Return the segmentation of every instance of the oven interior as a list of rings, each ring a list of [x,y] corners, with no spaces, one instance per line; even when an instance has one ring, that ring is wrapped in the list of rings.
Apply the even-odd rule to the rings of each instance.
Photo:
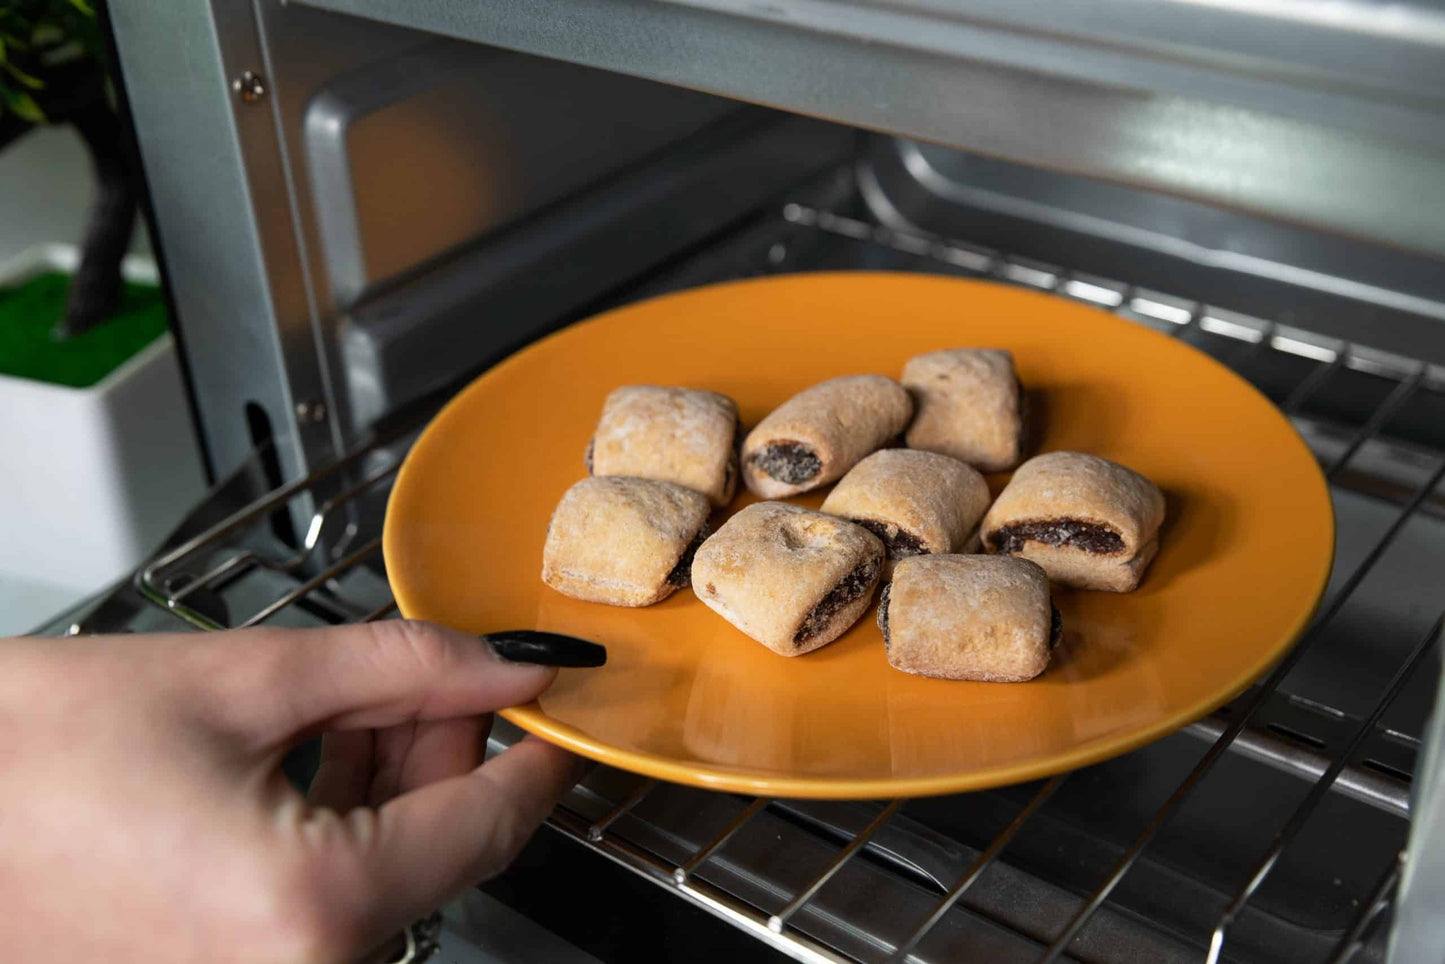
[[[1339,529],[1334,574],[1318,615],[1299,645],[1269,677],[1211,716],[1131,754],[1041,783],[903,803],[757,800],[666,785],[599,766],[571,793],[518,865],[486,890],[605,961],[667,954],[685,959],[1196,961],[1216,942],[1222,961],[1385,961],[1412,809],[1412,786],[1440,676],[1440,577],[1445,559],[1445,264],[1427,251],[1041,167],[295,5],[217,3],[167,15],[171,31],[208,30],[219,54],[190,91],[160,90],[140,58],[159,31],[142,3],[111,2],[109,13],[154,209],[153,219],[215,488],[136,578],[50,627],[75,632],[352,622],[395,617],[380,552],[380,523],[391,478],[427,416],[476,373],[542,334],[611,306],[709,282],[798,271],[883,269],[989,279],[1083,302],[1194,344],[1244,377],[1289,415],[1328,475]],[[209,123],[228,135],[212,169],[193,161]],[[250,84],[229,83],[249,43],[261,53]],[[518,735],[499,723],[491,742],[502,747]]]

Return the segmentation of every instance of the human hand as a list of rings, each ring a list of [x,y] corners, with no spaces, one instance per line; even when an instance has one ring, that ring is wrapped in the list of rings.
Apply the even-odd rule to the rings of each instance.
[[[501,659],[477,638],[420,622],[391,621],[315,630],[255,629],[216,633],[0,640],[0,947],[15,961],[352,962],[457,894],[504,869],[580,772],[574,756],[531,737],[481,765],[491,710],[531,700],[551,683],[555,669]],[[288,747],[323,731],[322,763],[306,799],[287,782],[279,766]]]

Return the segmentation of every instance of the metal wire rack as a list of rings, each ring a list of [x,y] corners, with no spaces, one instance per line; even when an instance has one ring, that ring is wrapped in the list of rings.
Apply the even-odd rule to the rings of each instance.
[[[1351,572],[1339,580],[1305,635],[1269,676],[1222,715],[1195,723],[1192,730],[1213,743],[1088,893],[1068,898],[1064,919],[1034,928],[1019,927],[999,915],[961,908],[985,884],[1009,847],[1072,775],[1059,775],[1039,785],[996,835],[951,880],[900,857],[898,848],[878,845],[879,835],[899,820],[900,799],[855,812],[853,821],[828,821],[827,850],[786,893],[749,892],[723,863],[730,844],[756,823],[782,816],[793,830],[823,820],[798,801],[729,798],[687,789],[716,820],[695,820],[686,834],[638,811],[660,785],[601,769],[572,792],[550,819],[552,827],[800,961],[929,961],[928,937],[960,913],[975,914],[1037,960],[1051,962],[1078,952],[1089,923],[1109,913],[1109,900],[1155,839],[1225,756],[1243,754],[1309,780],[1310,788],[1224,905],[1209,941],[1208,961],[1227,958],[1232,929],[1286,851],[1329,796],[1342,795],[1399,816],[1408,815],[1409,774],[1358,765],[1362,745],[1381,738],[1412,749],[1419,741],[1381,722],[1441,635],[1441,615],[1410,651],[1370,710],[1355,720],[1330,707],[1319,708],[1343,726],[1342,748],[1330,754],[1252,723],[1418,513],[1439,514],[1445,452],[1415,445],[1410,455],[1419,472],[1387,492],[1394,516]],[[1243,352],[1280,352],[1304,365],[1296,382],[1275,394],[1323,459],[1332,485],[1382,494],[1351,475],[1354,461],[1381,441],[1394,420],[1423,393],[1445,390],[1445,373],[1436,367],[1114,280],[1083,275],[961,242],[897,230],[801,204],[786,204],[779,213],[783,226],[876,247],[946,271],[996,279],[1080,300],[1183,337],[1197,331],[1228,340]],[[380,539],[330,540],[350,503],[383,490],[399,466],[400,453],[382,438],[310,476],[283,486],[144,566],[134,584],[145,599],[203,630],[262,624],[309,600],[336,619],[376,620],[396,613],[379,577],[364,581],[364,592],[352,599],[346,580],[379,551]],[[881,936],[850,928],[846,914],[820,908],[820,894],[862,856],[902,878],[928,878],[911,907],[893,908],[897,933]],[[1350,433],[1322,434],[1300,414],[1330,380],[1346,369],[1384,378],[1391,387]],[[1328,953],[1330,962],[1347,962],[1356,956],[1386,915],[1400,876],[1401,853],[1380,854],[1383,871]],[[199,603],[207,594],[256,572],[284,578],[287,586],[238,619],[222,619]],[[247,536],[291,502],[321,492],[309,527],[295,550],[269,551]],[[784,266],[774,244],[761,271]],[[512,738],[502,731],[493,740],[499,748]]]

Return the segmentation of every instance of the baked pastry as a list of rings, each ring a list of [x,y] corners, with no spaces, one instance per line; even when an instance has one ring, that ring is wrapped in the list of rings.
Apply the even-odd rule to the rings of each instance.
[[[673,482],[706,494],[715,506],[724,506],[733,498],[737,477],[737,437],[740,433],[736,402],[716,392],[676,387],[635,385],[616,388],[605,400],[602,413],[586,452],[587,471],[594,476],[628,476]]]
[[[883,589],[877,617],[889,663],[896,669],[919,675],[949,679],[1018,683],[1038,676],[1048,665],[1052,649],[1063,633],[1059,611],[1052,606],[1048,578],[1041,566],[1020,558],[979,555],[927,555],[902,560],[897,564],[892,581]]]
[[[748,435],[742,448],[742,471],[747,487],[763,498],[777,499],[805,492],[838,479],[864,457],[899,436],[912,414],[912,403],[906,391],[892,379],[879,375],[858,375],[830,379],[796,394],[768,415]]]
[[[873,532],[883,541],[890,561],[927,553],[952,553],[964,550],[989,504],[990,495],[983,477],[973,468],[953,458],[935,453],[908,449],[884,449],[863,459],[841,479],[822,504],[822,511],[847,518]]]
[[[791,504],[764,501],[750,505],[735,514],[699,548],[692,564],[693,591],[704,603],[743,632],[784,657],[804,654],[831,642],[852,626],[868,607],[885,559],[882,542],[868,531],[845,520]]]
[[[905,364],[900,381],[913,397],[917,411],[905,437],[909,447],[949,455],[987,473],[1014,468],[1023,456],[1025,441],[1025,416],[1023,392],[1015,372],[1013,356],[1009,351],[992,349],[951,349],[915,356]]]
[[[1130,469],[1097,456],[1071,452],[1052,452],[1033,458],[1022,465],[986,515],[981,534],[988,551],[1023,557],[1042,565],[1054,582],[1080,588],[1124,592],[1134,590],[1158,549],[1158,532],[1164,517],[1165,505],[1162,493],[1151,481]]]
[[[547,585],[573,598],[619,606],[637,607],[655,604],[687,584],[693,555],[708,535],[709,500],[701,493],[673,483],[632,477],[610,476],[584,479],[571,487],[562,497],[549,523],[543,554],[542,579]]]

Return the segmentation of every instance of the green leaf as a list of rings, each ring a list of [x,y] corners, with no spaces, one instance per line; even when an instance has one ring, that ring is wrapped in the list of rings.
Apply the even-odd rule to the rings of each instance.
[[[12,63],[2,63],[0,66],[16,80],[23,85],[33,90],[41,89],[45,86],[43,82],[36,78],[26,73]]]
[[[69,0],[70,4],[77,10],[84,15],[90,17],[94,17],[94,10],[86,0]]]
[[[0,64],[6,64],[6,49],[3,36],[0,36]]]
[[[44,123],[46,119],[43,112],[35,101],[29,95],[22,92],[16,92],[7,98],[9,110],[23,120],[33,123]]]

